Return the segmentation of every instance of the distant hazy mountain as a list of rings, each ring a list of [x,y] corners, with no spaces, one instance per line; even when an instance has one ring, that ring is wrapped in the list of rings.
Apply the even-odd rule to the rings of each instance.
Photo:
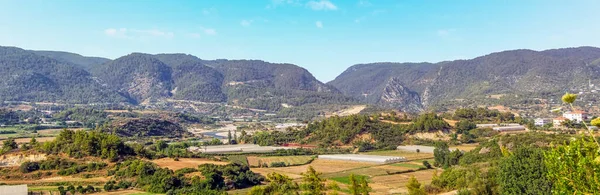
[[[88,57],[73,53],[58,51],[30,51],[38,55],[45,56],[63,62],[71,63],[72,64],[77,65],[86,70],[90,70],[93,66],[102,64],[107,62],[111,60],[110,59],[98,57]]]
[[[0,47],[0,78],[0,96],[0,100],[11,101],[44,101],[70,103],[88,103],[111,102],[123,102],[127,100],[113,91],[103,87],[93,79],[90,73],[75,65],[39,55],[29,51],[13,47]]]
[[[580,47],[576,48],[556,49],[546,51],[518,50],[498,52],[468,60],[460,60],[436,63],[378,63],[353,65],[335,79],[329,83],[345,94],[362,100],[369,103],[399,108],[410,111],[418,111],[420,107],[425,107],[432,104],[454,99],[494,94],[536,94],[564,92],[569,89],[586,86],[589,79],[597,82],[600,78],[600,48],[588,47]]]

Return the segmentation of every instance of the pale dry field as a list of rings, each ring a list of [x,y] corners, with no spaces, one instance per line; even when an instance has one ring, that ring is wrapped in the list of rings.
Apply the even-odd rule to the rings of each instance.
[[[425,170],[409,173],[400,174],[392,175],[388,175],[372,177],[370,185],[377,186],[378,189],[373,188],[375,192],[374,194],[384,194],[399,193],[403,193],[407,192],[406,186],[411,176],[415,176],[416,179],[423,185],[431,183],[431,180],[435,171],[431,169],[429,170]]]
[[[176,161],[171,158],[164,158],[151,161],[155,163],[159,166],[168,168],[172,170],[178,170],[184,168],[198,168],[199,165],[206,164],[225,165],[230,163],[226,162],[216,161],[206,159],[194,158],[180,158],[179,161]]]
[[[57,138],[55,137],[36,137],[36,141],[41,143],[45,142],[52,141]],[[15,139],[15,142],[19,144],[24,143],[29,143],[31,140],[31,138],[17,138],[19,139]]]
[[[476,143],[472,144],[464,144],[456,146],[452,146],[451,148],[455,148],[460,150],[469,151],[470,151],[474,149],[479,146],[479,143]]]
[[[10,184],[31,184],[46,183],[67,182],[74,182],[95,183],[104,183],[109,181],[111,177],[101,177],[85,178],[69,176],[56,176],[58,177],[53,177],[40,179],[36,180],[12,180],[2,181],[3,183]]]
[[[286,175],[292,178],[301,178],[301,173],[306,172],[309,166],[312,166],[316,171],[325,174],[346,171],[359,168],[374,166],[378,164],[357,162],[330,160],[316,159],[308,165],[286,167],[266,168],[252,168],[252,171],[259,173],[266,176],[268,173],[275,172]]]

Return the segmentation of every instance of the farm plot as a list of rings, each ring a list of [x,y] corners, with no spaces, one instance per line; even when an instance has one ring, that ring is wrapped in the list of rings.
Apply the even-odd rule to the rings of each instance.
[[[354,169],[373,166],[378,164],[371,163],[357,162],[352,162],[348,161],[346,162],[342,162],[335,160],[314,159],[310,164],[298,166],[287,167],[265,168],[252,168],[252,170],[263,175],[273,172],[275,172],[286,175],[292,178],[299,178],[302,173],[306,171],[310,165],[317,171],[324,174],[331,173],[346,171]]]
[[[265,164],[270,167],[272,163],[281,162],[285,163],[287,166],[302,165],[306,164],[312,161],[313,160],[313,156],[287,156],[267,157],[263,157],[249,156],[248,158],[248,162],[250,166],[258,167],[262,167]]]
[[[397,150],[387,150],[383,151],[375,151],[362,153],[362,154],[373,155],[392,156],[405,157],[408,161],[424,159],[433,158],[433,154],[431,153],[422,153],[412,152]]]
[[[432,178],[435,171],[436,170],[428,170],[418,171],[414,172],[401,174],[391,175],[377,176],[372,178],[372,182],[388,186],[392,188],[398,188],[405,187],[406,182],[407,183],[411,176],[415,176],[416,179],[422,184],[428,184],[430,183]]]
[[[178,162],[173,159],[169,158],[163,158],[151,161],[155,163],[159,166],[168,168],[172,170],[178,170],[184,168],[196,168],[200,165],[205,164],[209,164],[224,165],[229,163],[227,162],[223,162],[197,158],[180,158]]]

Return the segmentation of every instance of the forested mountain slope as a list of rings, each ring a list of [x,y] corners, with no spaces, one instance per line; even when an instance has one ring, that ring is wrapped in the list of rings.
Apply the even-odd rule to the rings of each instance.
[[[90,74],[81,68],[69,63],[58,61],[54,59],[38,55],[32,52],[13,47],[0,47],[0,75],[3,79],[0,80],[0,100],[9,101],[42,101],[72,103],[92,103],[123,102],[127,100],[115,92],[102,86],[94,80]]]
[[[466,98],[480,95],[503,94],[524,94],[563,93],[567,90],[587,86],[588,80],[595,81],[600,81],[600,48],[588,47],[557,49],[543,51],[523,50],[506,51],[494,53],[468,60],[460,60],[435,63],[384,63],[362,64],[356,65],[349,68],[334,80],[328,83],[336,87],[343,93],[370,103],[400,108],[409,111],[418,111],[417,107],[421,106],[425,107],[429,105],[458,98]],[[394,87],[401,90],[388,90]],[[419,98],[415,98],[417,94]]]
[[[99,65],[107,62],[111,60],[110,59],[98,57],[88,57],[73,53],[58,51],[30,51],[38,55],[44,56],[55,59],[56,60],[62,62],[70,63],[78,66],[86,70],[90,70],[93,66]]]

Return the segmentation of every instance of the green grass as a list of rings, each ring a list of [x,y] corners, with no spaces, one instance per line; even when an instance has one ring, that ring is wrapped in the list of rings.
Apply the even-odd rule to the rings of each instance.
[[[334,181],[339,182],[345,184],[350,184],[350,178],[349,176],[347,177],[340,177],[328,178]],[[366,179],[368,181],[369,181],[369,177],[364,175],[354,175],[357,180],[361,179],[359,178]]]
[[[249,166],[247,158],[247,156],[243,155],[234,155],[226,157],[228,158],[230,162],[235,163],[241,164],[244,165]]]
[[[390,164],[393,166],[396,166],[410,168],[418,169],[420,168],[424,168],[424,166],[420,165],[411,164],[407,163],[398,163],[394,164]]]

